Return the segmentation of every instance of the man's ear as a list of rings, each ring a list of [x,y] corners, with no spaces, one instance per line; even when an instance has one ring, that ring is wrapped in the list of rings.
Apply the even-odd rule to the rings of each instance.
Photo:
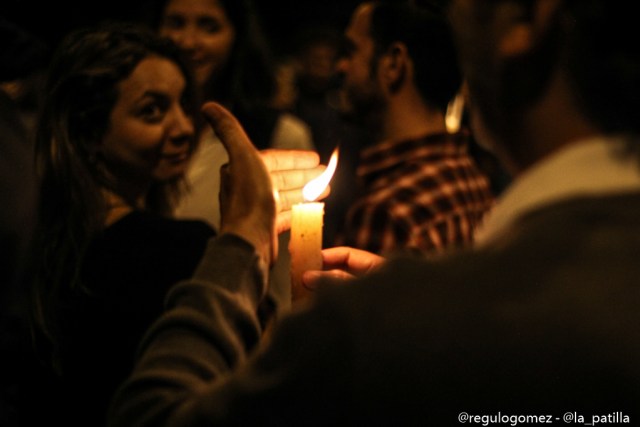
[[[509,15],[506,29],[501,37],[499,44],[499,52],[505,57],[520,56],[531,50],[536,45],[539,40],[543,38],[554,16],[560,8],[560,4],[562,0],[533,0],[528,6],[522,5],[513,5],[511,9],[504,12]]]
[[[402,43],[397,42],[390,45],[385,54],[381,56],[379,64],[379,76],[384,87],[389,89],[392,92],[396,92],[409,77],[412,65],[406,45]]]

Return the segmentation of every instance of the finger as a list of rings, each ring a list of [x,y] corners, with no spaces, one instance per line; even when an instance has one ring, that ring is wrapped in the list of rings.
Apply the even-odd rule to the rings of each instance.
[[[269,171],[293,170],[298,169],[308,169],[313,168],[319,165],[320,161],[318,153],[308,150],[294,150],[272,149],[261,150],[260,153],[264,163]]]
[[[274,186],[280,191],[284,190],[299,189],[303,188],[308,182],[320,175],[327,167],[323,165],[319,165],[312,168],[306,169],[291,169],[279,171],[271,171],[270,174],[272,178]]]
[[[228,153],[231,164],[235,165],[242,164],[253,159],[252,154],[255,148],[242,127],[235,117],[226,109],[219,104],[214,102],[206,102],[202,108],[202,112],[225,147]]]
[[[385,260],[384,258],[375,254],[362,250],[346,247],[336,247],[322,250],[324,268],[328,270],[335,269],[341,269],[358,276],[365,274],[382,264]]]
[[[278,212],[276,219],[276,229],[277,235],[288,230],[291,228],[291,222],[292,214],[291,210],[286,210],[288,211]]]
[[[324,280],[331,280],[343,283],[347,281],[355,278],[355,276],[349,273],[338,269],[333,270],[325,271],[306,271],[303,275],[302,279],[304,287],[310,290],[315,290],[320,282]]]
[[[221,214],[224,218],[225,214],[225,208],[227,205],[228,198],[231,190],[230,191],[231,184],[230,186],[231,177],[230,172],[229,165],[230,164],[226,163],[220,167],[220,188],[218,196],[219,202],[221,209]]]
[[[304,202],[309,201],[304,199],[302,191],[302,187],[298,189],[285,191],[279,191],[279,211],[285,211],[291,209],[293,205]],[[327,197],[330,193],[330,187],[327,187],[325,190],[316,200],[322,200]]]

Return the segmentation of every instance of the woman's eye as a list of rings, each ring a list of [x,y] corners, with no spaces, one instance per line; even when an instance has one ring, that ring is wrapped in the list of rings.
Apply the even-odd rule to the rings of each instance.
[[[156,103],[152,103],[142,107],[139,112],[140,117],[144,120],[150,122],[157,122],[161,120],[164,114],[164,108],[160,105]]]
[[[201,29],[208,33],[216,33],[220,31],[222,27],[220,23],[217,19],[211,18],[203,18],[199,20],[198,25]]]
[[[185,25],[185,20],[182,18],[178,16],[166,16],[162,21],[161,26],[165,29],[175,30],[183,28]]]

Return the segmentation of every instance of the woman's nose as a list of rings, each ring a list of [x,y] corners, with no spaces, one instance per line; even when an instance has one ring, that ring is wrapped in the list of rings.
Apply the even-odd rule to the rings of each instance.
[[[346,58],[340,57],[335,61],[334,70],[333,68],[334,73],[339,74],[345,74],[348,66],[348,62]]]
[[[180,142],[185,141],[193,138],[195,132],[195,128],[193,120],[181,107],[176,107],[170,135],[173,141]]]
[[[194,49],[197,43],[197,36],[194,30],[188,27],[178,32],[175,36],[175,42],[184,50],[190,50]]]

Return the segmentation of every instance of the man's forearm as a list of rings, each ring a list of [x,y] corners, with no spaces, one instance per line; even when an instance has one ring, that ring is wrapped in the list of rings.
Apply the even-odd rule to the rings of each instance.
[[[266,293],[266,270],[252,246],[234,235],[223,235],[210,242],[202,261],[191,279],[176,285],[168,294],[166,311],[152,327],[145,337],[140,348],[140,356],[133,374],[116,395],[110,421],[112,425],[141,425],[154,424],[159,418],[166,422],[181,412],[182,406],[192,404],[185,397],[197,394],[197,390],[242,363],[259,340],[263,329],[257,311]]]

